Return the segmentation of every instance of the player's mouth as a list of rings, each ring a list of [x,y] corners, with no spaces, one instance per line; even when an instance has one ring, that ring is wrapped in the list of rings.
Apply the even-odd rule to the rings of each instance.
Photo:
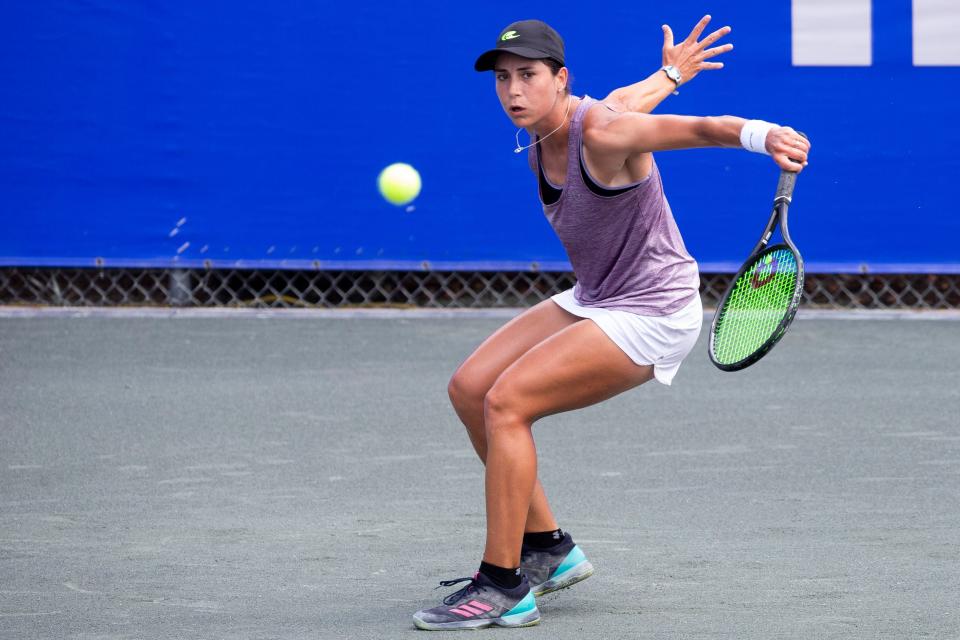
[[[511,106],[509,109],[509,113],[514,116],[519,115],[525,112],[527,110],[523,107],[517,106]]]

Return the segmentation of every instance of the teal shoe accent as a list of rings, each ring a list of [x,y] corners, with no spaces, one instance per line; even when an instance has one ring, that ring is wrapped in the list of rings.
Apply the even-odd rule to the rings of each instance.
[[[530,591],[526,596],[511,609],[502,616],[505,617],[528,613],[529,612],[536,609],[536,604],[534,594]]]
[[[567,556],[551,577],[551,579],[556,577],[575,567],[586,560],[586,556],[577,544]]]
[[[540,619],[540,613],[536,606],[534,593],[530,592],[509,611],[505,613],[498,619],[494,622],[499,626],[504,627],[522,627],[533,626],[539,623]]]

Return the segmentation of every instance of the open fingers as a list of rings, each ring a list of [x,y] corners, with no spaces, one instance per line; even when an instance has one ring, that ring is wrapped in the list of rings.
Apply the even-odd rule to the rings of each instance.
[[[701,41],[699,45],[704,48],[708,47],[718,40],[731,32],[731,27],[726,26],[713,32]]]
[[[725,53],[733,49],[733,44],[726,44],[724,45],[705,50],[701,56],[701,59],[706,59],[714,57],[720,54]]]
[[[697,24],[685,40],[686,43],[691,44],[696,42],[704,30],[711,19],[711,15],[705,15]]]
[[[672,48],[674,45],[674,38],[673,33],[669,25],[664,24],[662,27],[664,35],[664,49]]]

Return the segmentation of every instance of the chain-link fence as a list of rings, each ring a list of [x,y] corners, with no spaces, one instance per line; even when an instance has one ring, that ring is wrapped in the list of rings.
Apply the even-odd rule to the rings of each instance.
[[[525,307],[573,285],[574,279],[570,272],[334,271],[130,269],[18,268],[0,268],[0,305],[108,306],[143,305],[161,306],[276,307],[338,307],[375,306],[450,308]],[[816,308],[873,309],[960,309],[960,274],[808,274],[803,305]],[[701,293],[705,306],[715,306],[729,284],[732,274],[701,273]]]

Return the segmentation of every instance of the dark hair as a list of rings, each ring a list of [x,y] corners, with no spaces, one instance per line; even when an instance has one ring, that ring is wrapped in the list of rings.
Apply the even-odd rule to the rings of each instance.
[[[550,69],[553,75],[556,76],[560,70],[564,65],[558,61],[552,58],[543,58],[542,60]],[[565,89],[565,95],[571,95],[571,86],[573,82],[573,76],[568,70],[568,80]]]

